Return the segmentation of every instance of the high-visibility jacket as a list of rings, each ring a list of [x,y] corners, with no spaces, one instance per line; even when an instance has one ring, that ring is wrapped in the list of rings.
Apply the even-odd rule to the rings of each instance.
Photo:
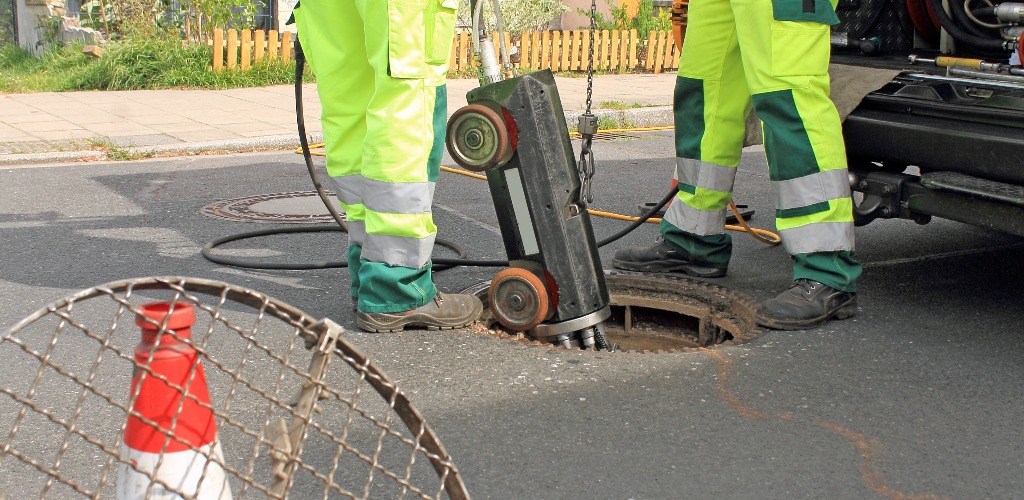
[[[322,127],[326,144],[327,170],[334,183],[349,226],[348,260],[352,294],[362,312],[398,312],[421,306],[437,294],[431,278],[430,257],[436,233],[430,207],[442,157],[447,111],[445,80],[456,18],[458,0],[303,0],[294,11],[300,42],[316,78],[322,109]]]
[[[794,278],[810,278],[840,290],[853,291],[862,266],[853,258],[854,232],[852,204],[840,118],[829,96],[830,24],[839,23],[829,0],[690,0],[688,7],[688,19],[674,96],[677,166],[675,175],[680,189],[677,201],[671,204],[660,228],[667,239],[686,250],[693,261],[724,269],[731,255],[731,241],[723,227],[742,149],[746,118],[752,107],[762,124],[767,161],[776,204],[776,225],[787,251],[794,257]]]

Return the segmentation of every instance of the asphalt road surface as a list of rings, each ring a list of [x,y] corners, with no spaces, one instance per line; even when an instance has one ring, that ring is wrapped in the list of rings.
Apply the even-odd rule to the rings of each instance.
[[[355,329],[346,270],[280,271],[248,270],[209,263],[198,252],[203,244],[220,236],[276,226],[201,215],[199,208],[220,200],[312,189],[299,157],[290,152],[158,159],[121,163],[85,163],[0,169],[0,305],[0,328],[6,328],[36,310],[79,289],[135,276],[178,275],[220,280],[260,290],[317,317],[329,317],[351,329],[345,339],[363,351],[406,391],[448,448],[474,498],[652,499],[657,498],[1020,498],[1024,487],[1024,434],[1020,433],[1024,379],[1024,240],[940,219],[924,227],[908,221],[879,221],[857,229],[857,255],[864,264],[857,316],[807,332],[770,332],[748,344],[687,353],[617,354],[554,350],[515,343],[467,330],[368,335]],[[658,200],[667,189],[673,165],[671,133],[651,131],[631,139],[596,142],[595,208],[635,215],[639,203]],[[443,172],[434,198],[439,237],[459,242],[473,258],[505,258],[496,219],[484,182]],[[792,278],[786,252],[734,232],[735,249],[728,277],[713,282],[762,301],[786,287]],[[271,237],[228,245],[224,251],[233,256],[283,262],[343,261],[345,237],[337,232]],[[736,201],[756,209],[753,225],[772,228],[772,199],[761,150],[746,150],[737,180]],[[441,289],[456,291],[491,278],[494,268],[456,268],[435,274]],[[650,225],[601,250],[606,269],[616,247],[652,242],[658,231]],[[623,221],[594,219],[598,239],[623,228]]]

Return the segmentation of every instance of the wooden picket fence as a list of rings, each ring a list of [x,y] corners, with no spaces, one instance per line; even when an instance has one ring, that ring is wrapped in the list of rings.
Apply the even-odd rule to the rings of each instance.
[[[670,31],[651,31],[643,44],[636,31],[602,30],[595,31],[592,40],[590,30],[549,30],[523,32],[514,44],[509,33],[503,35],[510,49],[515,46],[520,53],[519,67],[535,70],[548,69],[555,71],[582,71],[587,70],[591,48],[593,51],[593,65],[595,69],[619,72],[645,70],[657,73],[678,67],[679,54],[674,45]],[[463,73],[471,70],[474,64],[472,48],[473,42],[468,31],[462,30],[456,34],[450,62],[450,72]],[[499,49],[499,33],[492,33],[496,54]]]
[[[286,63],[291,60],[293,49],[293,35],[289,32],[280,33],[276,30],[271,30],[267,33],[262,30],[240,30],[230,29],[226,31],[222,29],[215,29],[211,42],[213,50],[212,68],[216,71],[220,71],[224,69],[247,69],[253,65],[265,59],[279,59]]]
[[[524,31],[514,44],[510,33],[503,34],[510,49],[516,47],[520,55],[518,67],[531,70],[550,69],[554,71],[583,71],[587,69],[591,50],[593,50],[593,66],[596,70],[617,72],[646,71],[657,73],[678,68],[679,54],[670,31],[651,31],[645,40],[641,40],[636,31],[603,30],[595,31],[592,40],[590,30]],[[212,68],[217,71],[225,69],[246,69],[266,58],[290,61],[293,49],[293,37],[291,32],[237,30],[216,29],[212,41],[213,55]],[[465,74],[472,71],[475,64],[470,33],[461,29],[454,37],[449,71],[456,74]],[[500,46],[498,33],[492,33],[496,56]]]

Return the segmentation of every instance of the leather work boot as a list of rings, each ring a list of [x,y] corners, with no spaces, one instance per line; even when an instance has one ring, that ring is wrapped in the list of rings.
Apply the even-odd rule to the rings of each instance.
[[[661,239],[652,245],[617,250],[612,261],[613,266],[620,269],[642,272],[655,272],[659,273],[680,272],[690,276],[706,278],[722,277],[726,275],[727,269],[704,266],[692,263],[680,254],[673,245]]]
[[[765,327],[782,330],[802,330],[822,325],[832,318],[843,319],[854,315],[857,310],[856,293],[840,291],[816,281],[805,279],[797,279],[790,288],[777,296],[762,303],[755,315],[756,322]]]
[[[482,311],[482,303],[476,296],[467,294],[443,294],[439,291],[433,300],[418,308],[403,312],[389,313],[370,313],[359,310],[356,315],[356,322],[361,329],[371,332],[393,332],[400,331],[407,327],[432,330],[443,330],[459,328],[466,326],[477,320]]]

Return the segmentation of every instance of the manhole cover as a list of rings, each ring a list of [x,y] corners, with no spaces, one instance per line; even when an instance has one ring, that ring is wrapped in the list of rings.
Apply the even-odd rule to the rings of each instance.
[[[612,315],[605,323],[605,335],[610,343],[617,344],[621,352],[678,352],[723,345],[736,345],[751,341],[765,333],[753,319],[758,304],[750,297],[712,284],[677,277],[614,271],[605,274],[610,297]],[[545,346],[554,345],[535,341],[529,336],[506,330],[491,316],[487,302],[488,281],[466,289],[463,293],[474,293],[484,302],[485,308],[481,321],[490,333],[500,337]]]
[[[301,191],[256,195],[247,197],[218,201],[200,208],[200,213],[210,217],[236,221],[307,224],[311,223],[334,222],[332,217],[315,191]],[[327,195],[335,202],[334,193],[328,191]]]

